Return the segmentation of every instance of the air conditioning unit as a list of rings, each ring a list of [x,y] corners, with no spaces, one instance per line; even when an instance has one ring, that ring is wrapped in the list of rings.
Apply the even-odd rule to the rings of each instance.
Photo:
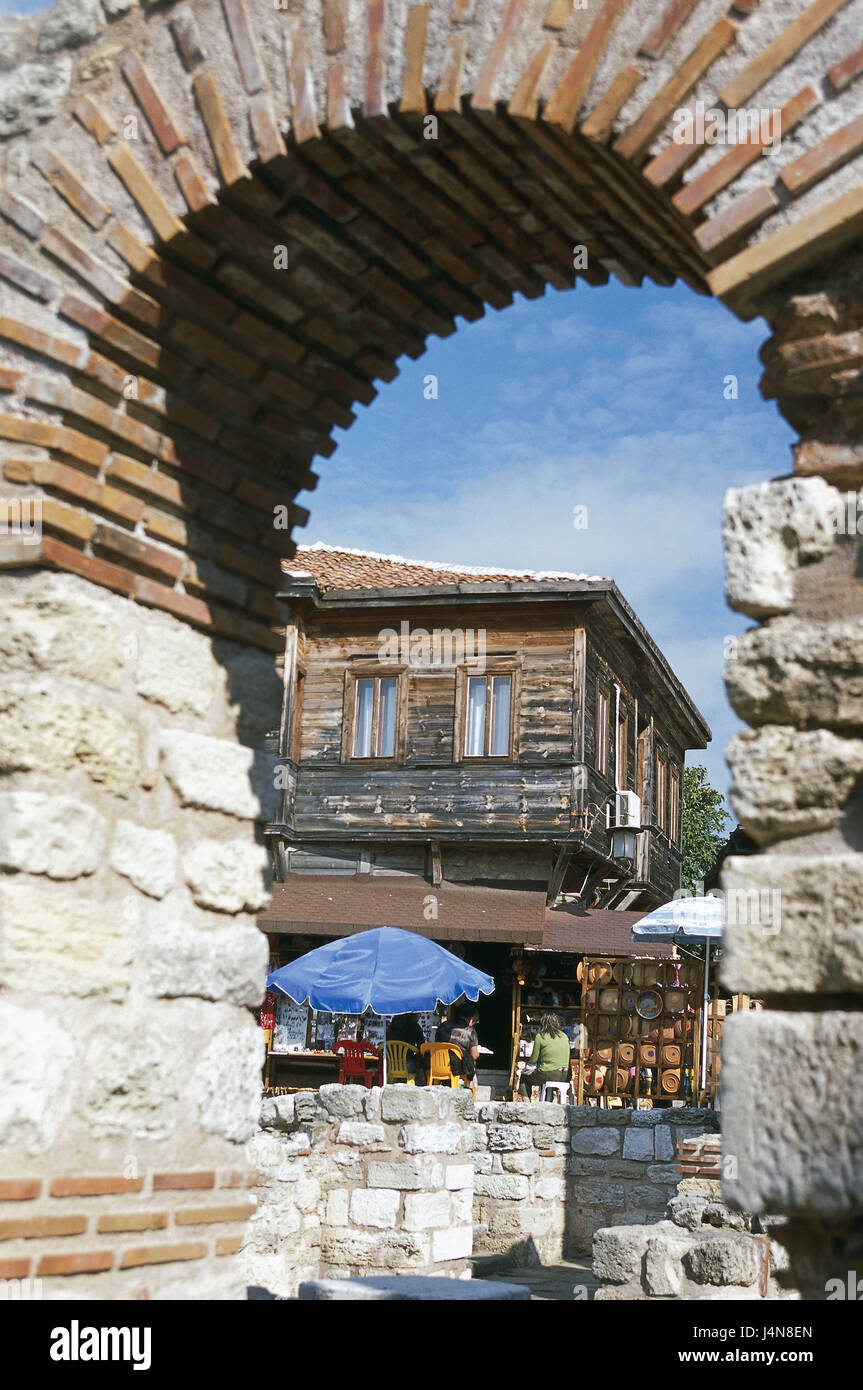
[[[641,800],[636,793],[629,791],[618,791],[609,804],[607,810],[607,825],[609,829],[618,828],[630,828],[641,829]]]

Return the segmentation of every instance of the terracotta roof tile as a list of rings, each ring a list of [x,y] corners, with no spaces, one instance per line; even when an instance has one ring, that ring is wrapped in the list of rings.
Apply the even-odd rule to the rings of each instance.
[[[497,569],[412,560],[397,556],[331,546],[318,542],[311,546],[300,546],[292,559],[283,562],[284,571],[293,576],[313,576],[322,591],[337,589],[405,587],[409,586],[553,581],[576,581],[595,580],[602,577],[564,572]]]

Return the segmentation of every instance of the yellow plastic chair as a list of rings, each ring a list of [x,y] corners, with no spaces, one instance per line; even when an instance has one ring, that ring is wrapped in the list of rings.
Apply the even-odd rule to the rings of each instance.
[[[405,1083],[409,1085],[415,1085],[415,1073],[409,1072],[407,1065],[408,1057],[412,1055],[419,1058],[419,1049],[415,1046],[402,1041],[390,1040],[385,1043],[386,1057],[386,1074],[388,1083]]]
[[[426,1042],[421,1045],[420,1052],[427,1059],[428,1067],[428,1084],[433,1085],[437,1082],[444,1084],[449,1083],[452,1088],[459,1088],[462,1084],[462,1076],[453,1072],[451,1067],[450,1054],[455,1053],[459,1059],[463,1059],[463,1050],[458,1046],[449,1042]]]

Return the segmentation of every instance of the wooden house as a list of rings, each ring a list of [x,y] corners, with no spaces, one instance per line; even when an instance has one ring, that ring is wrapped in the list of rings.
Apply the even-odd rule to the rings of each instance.
[[[281,597],[289,604],[280,741],[283,790],[281,815],[267,828],[277,879],[272,906],[260,921],[279,957],[369,925],[403,925],[460,948],[473,963],[498,975],[512,948],[541,945],[549,909],[643,911],[670,898],[680,882],[682,771],[686,749],[704,748],[711,734],[705,721],[613,581],[602,577],[482,570],[416,562],[320,545],[300,549],[285,574]]]

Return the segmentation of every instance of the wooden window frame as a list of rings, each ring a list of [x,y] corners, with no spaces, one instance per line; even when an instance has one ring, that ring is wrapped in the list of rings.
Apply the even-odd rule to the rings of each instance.
[[[669,763],[667,751],[661,747],[657,747],[655,753],[654,784],[654,819],[657,829],[665,835],[669,835],[668,819]]]
[[[681,815],[682,811],[681,794],[682,779],[680,769],[675,766],[670,766],[668,771],[669,791],[669,838],[674,845],[679,847],[682,841],[682,824]]]
[[[341,763],[368,766],[392,767],[404,763],[405,731],[407,695],[407,668],[395,666],[382,667],[380,662],[374,664],[354,667],[345,672],[342,729]],[[356,721],[357,682],[364,679],[382,680],[387,679],[396,679],[395,745],[393,754],[389,756],[374,755],[366,757],[355,755],[353,751]],[[379,704],[379,691],[375,689],[372,737],[376,738]]]
[[[298,661],[296,665],[294,687],[294,694],[292,714],[292,727],[290,733],[290,742],[288,755],[295,763],[299,763],[302,743],[302,725],[304,690],[307,673],[305,665]]]
[[[597,677],[595,692],[594,755],[594,764],[596,772],[607,780],[609,776],[609,758],[608,753],[611,707],[611,688],[602,680]],[[602,722],[600,718],[601,700],[605,706],[604,733],[600,738]]]
[[[482,672],[471,671],[467,665],[459,666],[456,671],[456,691],[454,717],[454,762],[459,764],[478,765],[505,765],[519,761],[520,721],[519,717],[521,682],[521,671],[519,666],[511,661],[501,662],[487,661]],[[472,678],[482,678],[486,680],[485,745],[489,746],[491,735],[491,724],[490,711],[492,677],[507,676],[511,679],[508,751],[506,755],[497,755],[486,752],[481,755],[469,755],[464,752],[467,731],[466,726],[468,702],[468,681]]]

